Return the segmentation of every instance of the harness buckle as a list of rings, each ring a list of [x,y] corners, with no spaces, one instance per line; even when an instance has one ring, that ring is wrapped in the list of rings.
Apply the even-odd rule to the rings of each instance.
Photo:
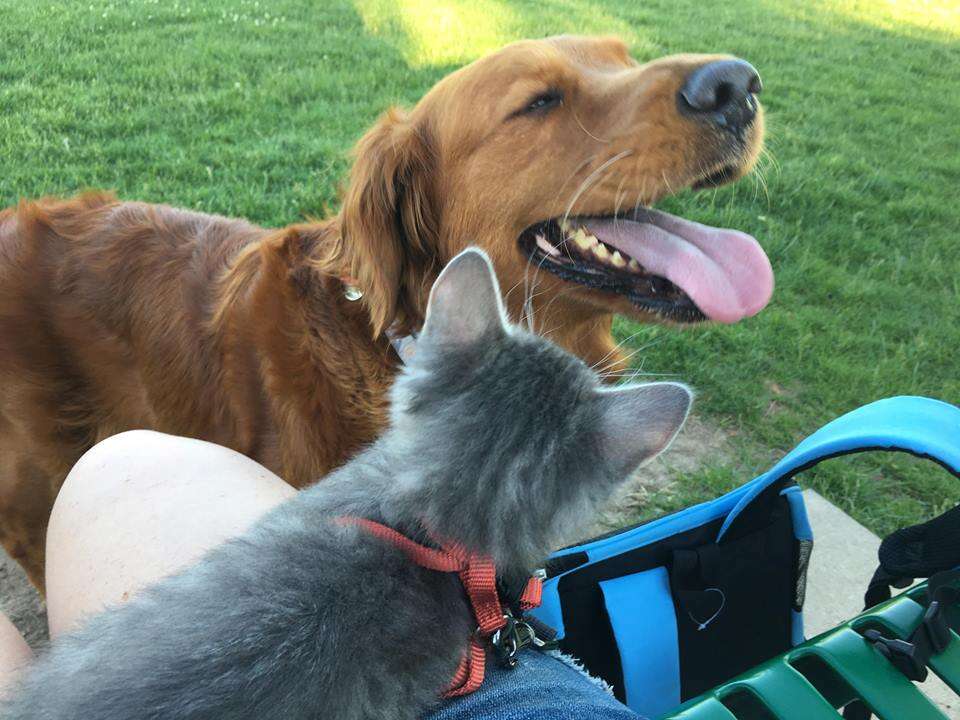
[[[503,615],[505,623],[502,628],[494,632],[490,639],[494,654],[503,667],[514,668],[518,662],[517,656],[519,651],[527,647],[532,647],[541,651],[548,651],[557,647],[558,643],[552,630],[535,621],[515,618],[509,611]],[[538,630],[538,626],[542,626],[545,631],[541,634]]]
[[[902,673],[909,679],[916,682],[922,682],[926,680],[928,674],[925,661],[916,644],[904,640],[889,638],[874,629],[868,629],[863,634],[866,640],[870,643]]]
[[[516,666],[518,662],[516,655],[522,647],[521,642],[521,634],[516,620],[509,612],[503,615],[505,623],[503,627],[494,632],[490,639],[491,646],[498,661],[505,667],[512,668]]]
[[[862,635],[901,672],[912,681],[923,682],[929,673],[927,667],[932,657],[945,651],[952,641],[952,632],[944,614],[944,599],[937,594],[930,602],[924,613],[922,620],[907,640],[888,638],[876,629],[868,629]]]

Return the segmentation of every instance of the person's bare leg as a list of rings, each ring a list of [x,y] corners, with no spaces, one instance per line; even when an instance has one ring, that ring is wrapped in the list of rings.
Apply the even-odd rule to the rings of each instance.
[[[14,625],[4,614],[0,612],[0,698],[3,694],[3,690],[14,678],[16,674],[32,657],[32,653],[29,647]]]
[[[131,431],[109,438],[87,452],[68,475],[54,506],[48,531],[46,572],[48,621],[52,638],[74,627],[81,619],[111,604],[124,602],[138,590],[198,559],[206,550],[243,531],[262,514],[297,492],[274,474],[243,455],[214,444],[147,431]]]

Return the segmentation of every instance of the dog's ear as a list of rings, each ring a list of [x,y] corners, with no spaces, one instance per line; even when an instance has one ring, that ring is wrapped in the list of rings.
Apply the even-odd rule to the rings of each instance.
[[[336,251],[339,266],[359,287],[369,313],[374,333],[378,335],[395,323],[400,330],[409,332],[423,320],[430,285],[441,268],[438,258],[438,215],[433,179],[436,163],[433,146],[426,130],[413,122],[399,110],[394,109],[387,112],[356,146],[354,162],[340,215],[340,236]]]

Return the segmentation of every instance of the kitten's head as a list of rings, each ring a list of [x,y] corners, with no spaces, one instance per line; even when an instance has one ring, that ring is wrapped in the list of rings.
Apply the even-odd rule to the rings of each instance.
[[[414,357],[394,387],[391,445],[405,457],[397,501],[404,516],[415,516],[439,537],[459,541],[469,549],[490,554],[504,571],[527,571],[552,548],[586,529],[603,502],[640,464],[666,449],[684,422],[692,400],[690,391],[678,382],[608,387],[579,359],[545,339],[508,322],[492,265],[484,252],[469,248],[450,261],[432,288],[424,327]]]

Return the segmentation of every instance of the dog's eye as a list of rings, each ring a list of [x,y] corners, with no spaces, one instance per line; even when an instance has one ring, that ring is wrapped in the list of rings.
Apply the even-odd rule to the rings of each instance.
[[[513,116],[527,115],[532,114],[545,114],[563,103],[563,94],[557,90],[551,90],[535,96],[523,107],[516,111]]]

